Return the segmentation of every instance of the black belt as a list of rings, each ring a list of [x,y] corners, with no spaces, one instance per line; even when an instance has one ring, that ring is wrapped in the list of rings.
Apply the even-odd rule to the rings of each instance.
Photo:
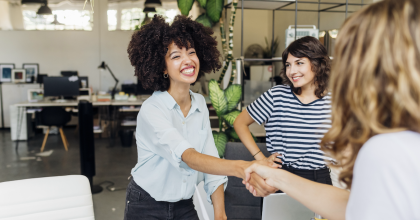
[[[317,180],[317,175],[322,174],[328,174],[330,173],[330,169],[327,167],[325,167],[320,169],[314,170],[300,169],[292,167],[287,165],[284,165],[280,168],[285,170],[298,175],[300,174],[309,175],[313,174],[315,180],[316,178]]]

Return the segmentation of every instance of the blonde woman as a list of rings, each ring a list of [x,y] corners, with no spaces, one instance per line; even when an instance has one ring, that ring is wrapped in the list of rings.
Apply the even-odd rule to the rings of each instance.
[[[338,219],[358,220],[363,219],[420,219],[420,136],[420,0],[385,0],[369,6],[352,15],[344,24],[337,39],[335,54],[330,81],[332,96],[332,127],[324,136],[321,145],[325,152],[336,158],[343,168],[340,178],[347,186],[350,191],[310,181],[280,169],[265,168],[256,164],[246,170],[247,176],[254,172],[264,178],[267,184],[280,189],[302,203],[315,212],[331,220]],[[247,188],[255,194],[253,187],[247,183]]]

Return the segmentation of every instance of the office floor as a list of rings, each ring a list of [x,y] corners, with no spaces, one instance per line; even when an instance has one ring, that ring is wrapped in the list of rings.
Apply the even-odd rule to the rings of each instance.
[[[71,127],[63,129],[69,142],[69,151],[65,152],[61,139],[59,135],[49,135],[44,151],[54,150],[49,157],[41,157],[34,155],[39,152],[43,139],[43,134],[38,134],[28,142],[24,141],[19,142],[18,152],[15,149],[15,142],[10,141],[10,130],[0,130],[0,182],[7,181],[31,178],[66,175],[80,174],[79,145],[78,135],[74,128]],[[119,190],[111,192],[106,189],[107,183],[101,185],[105,189],[100,193],[93,195],[95,218],[99,220],[122,220],[125,206],[125,188],[128,183],[127,177],[130,175],[131,168],[137,163],[137,152],[134,139],[131,147],[122,147],[119,139],[112,141],[109,139],[95,139],[96,176],[93,178],[94,184],[99,184],[105,181],[111,181],[115,183],[114,188],[119,189],[124,188],[124,190]]]

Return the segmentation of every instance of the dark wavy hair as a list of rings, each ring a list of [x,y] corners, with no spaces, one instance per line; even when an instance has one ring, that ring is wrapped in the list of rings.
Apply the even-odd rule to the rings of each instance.
[[[325,47],[321,44],[319,40],[315,38],[310,36],[306,36],[297,40],[293,42],[283,51],[282,56],[283,67],[280,76],[282,77],[284,84],[288,85],[292,87],[294,93],[300,95],[301,93],[301,88],[295,88],[292,83],[289,79],[286,74],[286,61],[288,57],[289,53],[295,57],[301,58],[305,57],[309,59],[311,63],[311,68],[315,75],[314,82],[316,86],[315,93],[318,98],[322,98],[325,94],[328,87],[329,77],[331,67],[330,60]]]
[[[219,59],[220,53],[217,48],[217,42],[215,37],[212,37],[213,32],[211,28],[204,27],[201,23],[196,22],[185,16],[180,15],[176,16],[173,23],[169,25],[162,16],[155,15],[150,23],[142,26],[141,29],[133,34],[127,50],[131,64],[135,69],[135,74],[138,78],[144,88],[156,91],[166,91],[169,87],[170,83],[169,78],[164,78],[163,73],[166,68],[165,56],[171,43],[175,43],[179,47],[188,49],[193,47],[200,62],[200,69],[197,78],[198,80],[204,73],[215,72],[221,68],[221,64]]]

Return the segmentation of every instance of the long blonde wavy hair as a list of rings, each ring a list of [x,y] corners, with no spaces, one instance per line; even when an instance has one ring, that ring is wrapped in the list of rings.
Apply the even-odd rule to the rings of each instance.
[[[362,9],[348,18],[341,28],[336,43],[330,81],[332,96],[332,126],[322,139],[321,146],[326,153],[337,159],[338,163],[343,169],[339,177],[350,189],[352,184],[354,164],[359,151],[367,140],[377,134],[408,130],[420,132],[420,0],[385,0],[371,5]],[[389,158],[384,158],[384,163],[389,162]]]

